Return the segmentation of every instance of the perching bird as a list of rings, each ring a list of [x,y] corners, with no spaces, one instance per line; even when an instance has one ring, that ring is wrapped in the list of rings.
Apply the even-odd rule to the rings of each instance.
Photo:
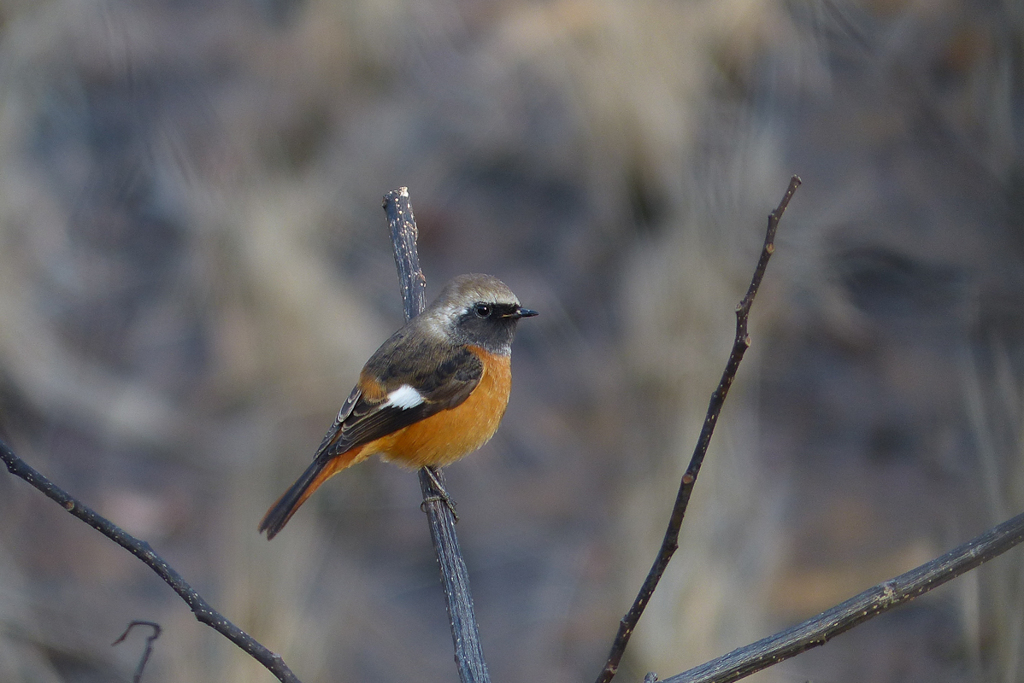
[[[440,467],[452,463],[485,444],[495,432],[506,410],[511,384],[511,345],[519,318],[535,316],[537,312],[522,307],[514,293],[503,283],[490,275],[472,274],[458,276],[445,286],[435,301],[391,336],[367,361],[352,391],[305,472],[269,509],[258,527],[273,539],[307,498],[331,476],[375,454],[409,468]]]

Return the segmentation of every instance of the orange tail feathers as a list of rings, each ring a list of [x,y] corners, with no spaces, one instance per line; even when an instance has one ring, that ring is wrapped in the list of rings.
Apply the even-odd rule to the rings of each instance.
[[[358,447],[326,459],[316,458],[300,477],[268,510],[258,526],[259,532],[266,531],[268,540],[272,539],[285,526],[292,516],[314,491],[335,474],[362,460],[363,447]]]

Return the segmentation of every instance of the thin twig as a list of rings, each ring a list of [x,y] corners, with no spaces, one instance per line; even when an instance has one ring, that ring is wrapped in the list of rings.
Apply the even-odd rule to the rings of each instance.
[[[1024,541],[1024,513],[991,529],[940,557],[872,588],[798,625],[665,680],[661,683],[727,683],[735,681],[817,646],[863,622],[919,596],[996,557]]]
[[[134,620],[129,624],[119,638],[110,645],[115,646],[121,643],[125,640],[132,629],[136,626],[147,626],[153,629],[153,633],[146,638],[146,646],[132,679],[133,683],[140,683],[145,667],[152,653],[153,648],[153,644],[159,637],[162,631],[161,627],[157,622]]]
[[[455,659],[462,683],[490,683],[481,645],[469,584],[468,571],[459,546],[455,528],[454,513],[443,500],[441,491],[437,490],[427,470],[423,467],[418,474],[423,497],[423,508],[427,516],[432,540],[440,569],[455,651]],[[383,205],[388,219],[407,321],[421,313],[425,306],[425,278],[419,265],[416,241],[418,233],[409,198],[408,189],[403,187],[389,192],[384,196]],[[434,475],[443,487],[444,481],[442,470],[434,468]]]
[[[672,556],[678,547],[679,532],[692,490],[707,451],[713,432],[728,392],[735,378],[738,367],[750,343],[747,328],[749,311],[764,275],[769,260],[774,251],[774,240],[779,222],[801,180],[793,175],[785,194],[777,208],[769,215],[765,242],[748,290],[736,310],[737,322],[734,343],[725,369],[719,384],[711,398],[701,432],[690,462],[682,478],[668,526],[661,546],[654,562],[631,608],[620,621],[619,628],[606,663],[597,679],[597,683],[608,683],[615,675],[632,634]]]
[[[11,473],[23,479],[63,507],[67,511],[121,546],[148,566],[187,603],[197,620],[215,629],[259,662],[284,683],[300,683],[279,655],[273,653],[210,606],[203,597],[190,586],[176,570],[172,567],[145,542],[135,538],[73,497],[21,460],[6,443],[0,440],[0,458]]]

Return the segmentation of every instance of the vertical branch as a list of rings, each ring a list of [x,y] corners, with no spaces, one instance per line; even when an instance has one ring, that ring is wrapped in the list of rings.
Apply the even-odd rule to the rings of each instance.
[[[432,540],[440,569],[455,651],[455,658],[462,683],[489,683],[489,677],[482,650],[469,584],[468,571],[458,543],[453,512],[441,499],[441,491],[437,491],[425,468],[419,471],[419,480],[424,499],[422,506],[427,516]],[[408,189],[403,187],[389,192],[384,196],[383,203],[390,229],[394,252],[407,320],[421,313],[425,307],[425,278],[419,265],[416,242],[418,233],[409,198]],[[443,472],[435,468],[434,474],[440,484],[444,485]]]
[[[745,352],[750,345],[747,327],[749,311],[764,275],[769,260],[774,251],[774,241],[779,221],[801,181],[797,176],[793,176],[785,194],[777,208],[769,216],[764,245],[748,289],[736,310],[737,322],[734,343],[719,385],[712,395],[700,435],[690,462],[682,478],[665,536],[655,560],[631,608],[622,619],[606,663],[597,679],[597,683],[609,683],[616,673],[632,633],[651,598],[671,558],[678,547],[678,537],[694,484],[701,468],[723,405]]]
[[[384,197],[382,204],[388,221],[404,307],[406,321],[420,314],[426,306],[425,296],[426,280],[419,263],[417,247],[418,232],[409,197],[408,188],[402,187],[388,192]]]

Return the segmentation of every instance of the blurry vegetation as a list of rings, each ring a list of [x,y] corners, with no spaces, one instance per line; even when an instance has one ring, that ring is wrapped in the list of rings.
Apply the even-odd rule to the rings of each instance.
[[[0,1],[0,427],[26,460],[161,551],[218,608],[286,658],[303,681],[453,680],[449,636],[414,476],[374,461],[331,481],[270,545],[254,529],[269,501],[304,467],[368,355],[402,318],[380,195],[398,185],[410,186],[431,293],[452,274],[493,272],[543,315],[518,337],[512,404],[494,442],[448,471],[491,672],[496,681],[580,681],[597,674],[618,620],[650,563],[710,394],[728,352],[734,309],[759,248],[765,219],[794,172],[805,182],[786,219],[751,328],[754,341],[720,425],[675,561],[634,639],[622,680],[674,673],[800,619],[931,557],[1021,509],[1024,319],[1021,216],[1024,11],[1015,2],[746,0],[496,0]],[[133,618],[164,625],[145,681],[255,681],[269,676],[204,626],[143,566],[9,476],[0,483],[0,681],[81,681],[128,679],[138,651],[108,645]],[[1011,681],[1020,678],[1022,591],[1020,552],[755,679],[762,681]]]

